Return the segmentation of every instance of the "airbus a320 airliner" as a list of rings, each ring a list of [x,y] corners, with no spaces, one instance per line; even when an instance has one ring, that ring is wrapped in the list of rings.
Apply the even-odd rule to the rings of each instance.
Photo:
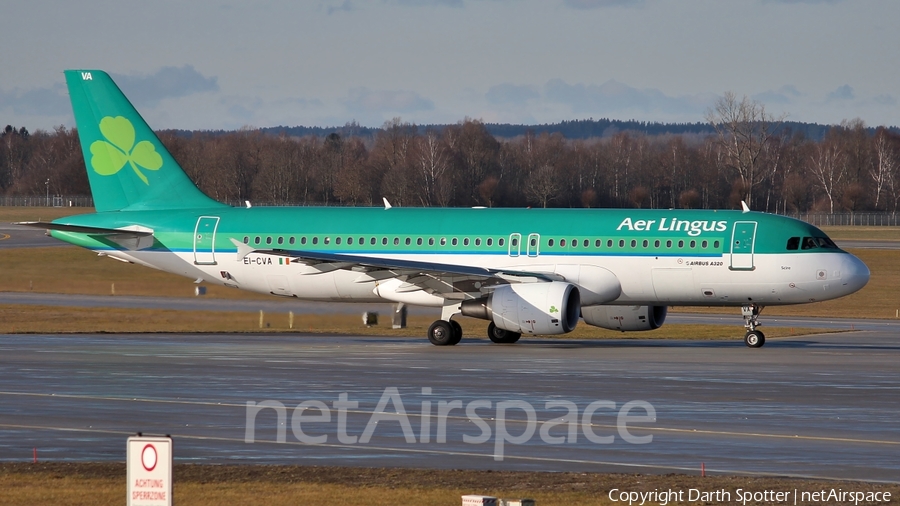
[[[795,219],[750,211],[594,209],[390,208],[278,207],[232,207],[212,200],[196,187],[108,75],[99,70],[69,70],[65,74],[97,212],[32,225],[49,229],[53,236],[104,255],[210,283],[285,297],[317,301],[391,302],[442,308],[441,318],[431,325],[426,335],[434,345],[456,345],[464,333],[455,316],[462,315],[490,320],[488,336],[495,343],[515,343],[521,335],[568,334],[582,318],[589,325],[624,331],[656,330],[664,323],[668,306],[731,306],[743,308],[746,346],[761,347],[765,340],[757,317],[764,306],[811,303],[853,294],[868,282],[869,270],[858,258],[838,248],[820,229]]]

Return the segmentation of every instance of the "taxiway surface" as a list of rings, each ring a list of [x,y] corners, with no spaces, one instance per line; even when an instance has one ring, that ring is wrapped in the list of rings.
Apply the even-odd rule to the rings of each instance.
[[[486,340],[467,340],[455,347],[437,348],[420,339],[306,335],[0,335],[0,461],[29,460],[35,447],[40,459],[84,461],[123,460],[126,436],[136,432],[173,435],[178,462],[327,464],[331,465],[638,472],[698,472],[702,462],[709,472],[786,475],[896,481],[900,470],[900,344],[893,330],[770,340],[763,349],[747,349],[741,342],[585,341],[558,339],[525,339],[517,345],[494,345]],[[617,428],[617,413],[629,401],[645,401],[654,407],[657,420],[629,422],[631,436],[653,438],[645,444],[629,443]],[[546,421],[568,416],[565,409],[548,409],[547,402],[572,402],[580,417],[570,442],[567,423],[545,428]],[[528,431],[526,406],[534,407],[534,434],[503,446],[503,460],[495,460],[501,424],[513,439]],[[351,441],[364,435],[379,402],[393,386],[397,393],[366,442]],[[612,442],[590,442],[582,425],[587,406],[601,400],[590,420],[591,436],[612,438]],[[284,407],[285,418],[279,421],[277,408],[254,413],[253,402]],[[327,438],[318,444],[301,443],[302,434]],[[339,413],[341,395],[358,405]],[[458,405],[440,423],[439,405],[451,406]],[[328,407],[330,418],[316,420],[317,407]],[[512,401],[510,410],[498,417],[498,403]],[[631,411],[632,416],[647,414],[644,407]],[[305,411],[296,407],[305,401],[313,401]],[[446,442],[438,441],[444,423]],[[470,407],[480,421],[466,413]]]

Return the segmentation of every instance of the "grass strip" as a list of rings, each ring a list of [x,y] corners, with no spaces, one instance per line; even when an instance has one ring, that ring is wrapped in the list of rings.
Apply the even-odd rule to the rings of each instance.
[[[701,476],[682,474],[656,475],[628,474],[521,472],[500,471],[259,465],[255,466],[176,464],[173,473],[175,503],[201,506],[225,504],[259,505],[298,504],[329,504],[377,506],[402,503],[430,506],[459,504],[461,494],[491,495],[506,498],[532,498],[541,506],[577,504],[590,506],[614,504],[608,499],[611,488],[629,491],[682,490],[686,504],[690,488],[706,491],[722,490],[731,493],[731,501],[716,501],[723,504],[736,503],[736,489],[754,492],[766,491],[815,492],[832,490],[890,492],[893,499],[900,495],[900,485],[793,479],[774,477]],[[37,506],[63,503],[73,505],[121,504],[125,494],[125,466],[121,463],[42,463],[36,464],[0,463],[0,504],[27,504]],[[823,504],[819,502],[798,500],[796,505]],[[690,501],[695,504],[711,501]]]

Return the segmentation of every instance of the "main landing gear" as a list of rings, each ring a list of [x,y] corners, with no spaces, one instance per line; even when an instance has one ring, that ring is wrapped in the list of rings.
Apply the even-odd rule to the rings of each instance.
[[[761,348],[765,343],[765,336],[763,332],[756,329],[756,327],[761,325],[758,321],[758,317],[763,308],[755,304],[749,304],[742,307],[742,312],[745,323],[744,325],[747,330],[744,339],[746,346],[753,348]]]
[[[498,327],[492,322],[488,325],[488,337],[493,343],[504,344],[511,344],[517,342],[521,336],[521,333],[509,331]]]
[[[461,341],[463,333],[460,323],[452,320],[439,320],[432,323],[428,330],[428,338],[431,343],[438,346],[450,346],[458,344]],[[488,336],[492,342],[500,344],[511,344],[517,342],[521,336],[521,333],[509,331],[496,327],[492,321],[488,328]]]
[[[447,321],[443,320],[437,320],[428,328],[428,338],[431,343],[438,346],[449,346],[458,344],[461,340],[463,334],[461,326],[458,322],[451,320]]]

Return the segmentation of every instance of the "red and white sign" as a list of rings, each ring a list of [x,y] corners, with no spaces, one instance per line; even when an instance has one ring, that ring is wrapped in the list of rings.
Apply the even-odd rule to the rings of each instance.
[[[152,437],[134,436],[127,439],[127,506],[172,506],[172,439],[168,437]]]

